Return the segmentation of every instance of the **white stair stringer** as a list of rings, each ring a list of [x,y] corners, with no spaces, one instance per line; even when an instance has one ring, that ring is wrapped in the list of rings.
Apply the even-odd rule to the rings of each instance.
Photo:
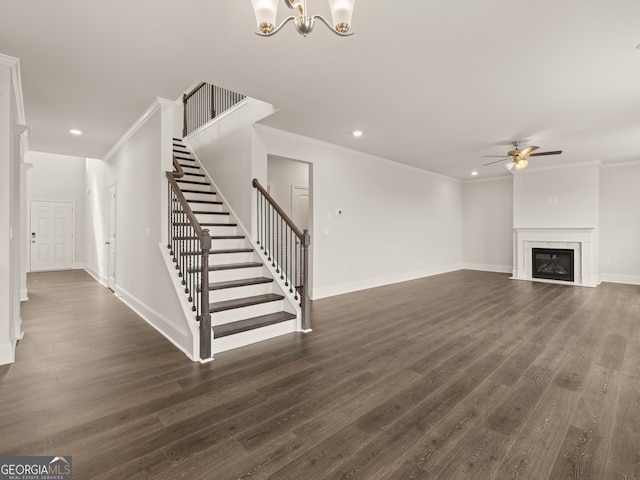
[[[209,257],[209,302],[211,310],[212,338],[212,353],[217,353],[300,330],[300,307],[281,286],[278,276],[274,277],[266,261],[255,247],[250,237],[222,196],[208,174],[192,152],[186,154],[182,152],[181,157],[189,156],[191,160],[180,160],[186,174],[177,182],[202,228],[208,229],[213,241]],[[199,262],[195,255],[191,267],[198,268]],[[193,314],[196,332],[198,326]]]

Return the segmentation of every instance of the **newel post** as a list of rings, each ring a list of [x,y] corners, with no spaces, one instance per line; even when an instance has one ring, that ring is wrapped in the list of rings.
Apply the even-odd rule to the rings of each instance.
[[[183,93],[183,138],[187,136],[187,95]]]
[[[310,243],[310,237],[309,232],[306,228],[303,233],[302,241],[303,255],[303,284],[301,294],[301,306],[302,326],[302,330],[306,331],[311,330],[311,314],[310,307],[309,284],[309,258],[308,251]]]
[[[211,247],[211,237],[208,229],[204,229],[201,244],[202,253],[201,258],[201,314],[199,323],[200,339],[200,359],[206,360],[211,358],[211,339],[212,335],[211,324],[211,317],[209,309],[209,251]]]

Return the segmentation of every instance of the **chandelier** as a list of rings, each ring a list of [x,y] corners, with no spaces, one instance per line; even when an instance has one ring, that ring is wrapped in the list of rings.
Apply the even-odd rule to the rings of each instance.
[[[254,10],[259,29],[260,31],[255,34],[263,36],[271,36],[278,32],[287,23],[293,20],[296,30],[305,37],[313,30],[316,18],[320,20],[332,31],[340,36],[345,36],[352,35],[354,32],[349,32],[353,10],[354,0],[328,0],[332,15],[333,25],[321,15],[308,15],[306,0],[284,0],[286,6],[297,11],[297,16],[291,15],[284,20],[275,28],[277,7],[280,0],[252,0]]]

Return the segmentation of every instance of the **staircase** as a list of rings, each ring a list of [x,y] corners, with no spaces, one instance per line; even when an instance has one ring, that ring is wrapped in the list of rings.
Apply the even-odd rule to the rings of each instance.
[[[181,140],[173,138],[173,156],[184,173],[176,182],[201,227],[208,230],[211,237],[211,248],[209,252],[209,302],[213,339],[211,347],[212,354],[253,343],[296,330],[297,313],[263,263],[259,254],[252,246],[212,187],[205,174]],[[178,274],[200,272],[200,252],[195,248],[179,248],[179,256],[192,257],[185,263],[174,257]],[[181,232],[182,220],[172,220],[172,242],[188,242],[195,238]],[[186,264],[185,272],[180,272],[181,264]]]

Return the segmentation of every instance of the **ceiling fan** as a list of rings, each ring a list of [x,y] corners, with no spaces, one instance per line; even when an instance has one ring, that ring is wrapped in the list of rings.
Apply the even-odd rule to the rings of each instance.
[[[508,158],[512,160],[508,163],[504,166],[510,171],[514,169],[517,171],[521,171],[527,167],[529,163],[529,157],[552,155],[557,155],[562,153],[562,150],[533,153],[530,153],[540,148],[536,146],[530,146],[523,149],[518,148],[519,143],[515,141],[512,142],[514,149],[508,152],[506,156],[504,155],[499,156],[497,155],[482,156],[485,157],[499,157],[502,159],[482,165],[486,166],[500,162]]]

